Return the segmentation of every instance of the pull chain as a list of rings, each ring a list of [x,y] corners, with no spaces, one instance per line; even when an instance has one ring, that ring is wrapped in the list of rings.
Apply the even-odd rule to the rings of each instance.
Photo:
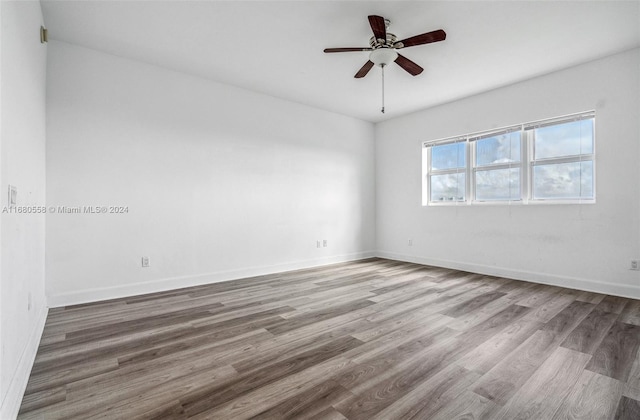
[[[385,107],[384,88],[384,71],[385,65],[383,64],[381,65],[382,73],[382,105],[381,112],[384,113],[385,113]]]

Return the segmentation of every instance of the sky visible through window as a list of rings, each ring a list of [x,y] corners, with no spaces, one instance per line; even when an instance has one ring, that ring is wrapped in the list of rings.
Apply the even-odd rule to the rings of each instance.
[[[431,194],[431,201],[463,201],[465,198],[465,178],[466,156],[466,142],[459,142],[444,145],[434,146],[431,152],[431,164],[432,170],[459,170],[459,172],[439,175],[432,175],[430,188]]]
[[[451,174],[435,175],[431,175],[431,201],[464,201],[465,197],[465,172]]]
[[[447,144],[433,147],[432,149],[431,166],[433,170],[440,170],[460,168],[464,168],[466,165],[465,142],[459,142],[457,143]]]
[[[535,159],[551,158],[593,153],[593,119],[588,119],[535,129]]]
[[[475,165],[478,169],[475,175],[475,190],[476,200],[488,201],[493,200],[519,200],[521,196],[520,164],[521,160],[521,132],[517,131],[475,141],[476,153],[476,160]],[[514,163],[515,167],[490,169],[493,165]]]
[[[593,160],[567,163],[555,163],[551,161],[547,164],[535,165],[533,171],[533,199],[565,199],[569,198],[578,199],[590,199],[594,197],[593,178]],[[584,154],[592,154],[594,150],[593,133],[593,119],[586,119],[577,121],[535,129],[534,136],[534,156],[535,160],[578,156]]]

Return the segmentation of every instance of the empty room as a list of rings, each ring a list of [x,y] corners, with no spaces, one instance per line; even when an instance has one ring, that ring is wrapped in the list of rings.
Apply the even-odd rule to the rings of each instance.
[[[640,420],[640,1],[426,1],[0,0],[0,419],[383,419],[585,419]]]

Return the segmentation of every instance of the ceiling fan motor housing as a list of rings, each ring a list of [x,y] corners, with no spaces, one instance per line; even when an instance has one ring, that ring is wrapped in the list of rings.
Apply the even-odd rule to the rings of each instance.
[[[394,34],[387,32],[386,35],[386,40],[378,39],[375,38],[375,36],[372,36],[369,41],[370,46],[375,49],[380,48],[393,48],[398,46],[394,45],[397,43],[397,38]]]

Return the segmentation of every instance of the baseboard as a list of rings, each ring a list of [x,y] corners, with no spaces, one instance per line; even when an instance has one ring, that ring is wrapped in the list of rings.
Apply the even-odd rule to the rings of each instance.
[[[239,279],[256,276],[315,267],[350,261],[354,261],[374,257],[375,251],[363,251],[365,252],[334,256],[319,259],[303,260],[295,262],[265,266],[252,267],[233,270],[201,274],[200,275],[165,278],[147,282],[141,282],[104,288],[97,288],[65,293],[48,295],[47,300],[48,306],[52,308],[100,301],[157,292]]]
[[[14,375],[11,379],[7,392],[0,408],[0,419],[15,419],[18,414],[24,393],[26,388],[42,335],[49,309],[45,307],[39,312],[36,327],[32,330],[27,344],[19,360],[17,368]]]
[[[640,299],[640,286],[636,286],[617,283],[606,283],[585,279],[563,276],[553,275],[513,269],[464,263],[446,260],[432,259],[423,257],[399,254],[382,251],[377,251],[376,256],[382,258],[460,270],[470,272],[544,284],[599,293],[636,299]]]

